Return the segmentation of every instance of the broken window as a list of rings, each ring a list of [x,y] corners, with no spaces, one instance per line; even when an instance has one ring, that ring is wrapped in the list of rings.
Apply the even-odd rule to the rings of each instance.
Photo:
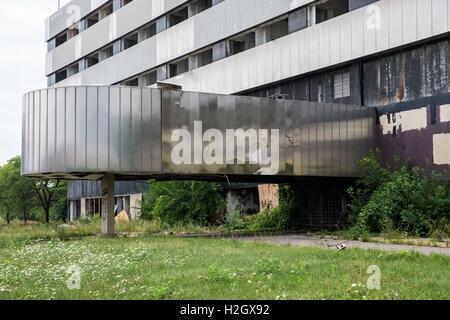
[[[152,24],[146,26],[141,29],[139,33],[139,42],[141,42],[152,37],[157,34],[156,23],[152,23]]]
[[[105,18],[111,14],[113,13],[113,4],[112,2],[108,4],[99,9],[99,18],[100,20]]]
[[[92,54],[87,57],[86,60],[86,67],[88,68],[95,65],[100,62],[99,57],[99,52]]]
[[[124,86],[130,86],[135,87],[139,86],[139,80],[137,77],[135,78],[123,81],[121,85]]]
[[[154,71],[148,72],[144,74],[140,77],[140,86],[147,87],[152,85],[156,83],[157,81],[157,73],[155,69]]]
[[[69,77],[73,75],[78,73],[79,71],[79,64],[78,62],[74,64],[73,64],[67,68],[67,77]]]
[[[189,59],[186,58],[170,64],[169,63],[169,68],[170,76],[171,78],[179,75],[188,71],[189,71]]]
[[[59,71],[55,73],[55,83],[59,82],[67,78],[67,69],[65,69],[60,71]]]
[[[123,42],[124,50],[125,50],[134,46],[138,43],[138,32],[136,32],[134,33],[124,37]]]
[[[109,58],[109,57],[113,56],[114,52],[113,47],[113,45],[111,45],[105,48],[100,50],[99,55],[99,61],[102,61]]]
[[[212,0],[196,0],[198,1],[193,1],[188,5],[189,11],[189,17],[191,17],[208,9],[212,7]]]
[[[289,16],[284,16],[284,17],[261,26],[256,29],[256,42],[258,46],[285,36],[289,34]]]
[[[89,28],[94,25],[99,21],[99,11],[95,12],[86,18],[86,24],[87,28]]]
[[[350,74],[349,72],[346,72],[342,73],[334,74],[333,79],[334,100],[342,98],[349,97],[351,93],[350,90]]]
[[[168,15],[169,28],[176,25],[188,19],[188,15],[189,15],[188,11],[188,6],[186,6]]]
[[[213,48],[209,48],[209,49],[203,51],[199,53],[194,54],[190,56],[189,57],[189,70],[193,70],[200,67],[204,66],[213,62]]]
[[[251,33],[244,34],[229,40],[228,45],[228,56],[234,55],[244,51],[255,47],[255,32],[249,32]]]
[[[55,42],[55,47],[57,47],[64,43],[68,40],[68,37],[67,32],[64,32],[62,33],[57,36],[56,35]]]
[[[348,0],[322,0],[312,5],[311,8],[312,8],[311,13],[314,17],[312,23],[313,24],[318,24],[336,17],[349,12],[349,5]]]

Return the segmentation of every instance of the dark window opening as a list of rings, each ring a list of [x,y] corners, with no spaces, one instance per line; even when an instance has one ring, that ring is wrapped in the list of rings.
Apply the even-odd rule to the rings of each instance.
[[[140,33],[141,35],[139,41],[143,41],[152,37],[157,34],[156,23],[151,23],[153,24],[148,25],[143,28],[142,28]]]
[[[95,65],[100,62],[99,57],[99,53],[94,53],[86,58],[86,64],[87,68],[88,68]]]
[[[192,2],[190,5],[191,11],[189,15],[192,16],[193,16],[202,12],[212,7],[212,0],[199,0]]]
[[[189,71],[189,61],[188,59],[184,59],[177,62],[173,63],[169,65],[170,72],[170,76],[171,78],[177,76],[181,74]]]
[[[99,61],[102,61],[109,58],[114,54],[113,48],[112,44],[111,46],[108,46],[108,47],[101,50],[100,49],[99,56]]]
[[[56,37],[55,42],[55,47],[57,47],[64,43],[68,40],[68,37],[67,32],[65,32],[61,34]]]
[[[284,20],[278,21],[274,23],[269,26],[270,30],[270,36],[271,34],[270,40],[275,40],[285,36],[289,34],[289,23],[288,18],[285,18]]]
[[[88,28],[94,25],[99,22],[99,12],[96,12],[86,18],[86,24],[87,28]]]
[[[141,81],[141,86],[147,87],[152,85],[156,83],[157,81],[157,73],[156,71],[152,71],[147,73],[146,73],[142,76]]]
[[[190,69],[200,68],[201,67],[209,64],[213,62],[213,52],[212,48],[197,54],[193,56],[194,62]]]
[[[67,77],[69,77],[73,75],[78,73],[79,71],[79,64],[78,62],[72,65],[67,68]]]
[[[188,19],[188,11],[189,11],[187,6],[185,6],[185,7],[168,15],[169,24],[169,28],[170,27],[174,26]]]
[[[315,18],[316,24],[318,24],[336,17],[349,12],[349,5],[348,0],[324,0],[315,5]]]
[[[113,13],[113,4],[112,2],[99,9],[99,18],[100,20],[105,18]]]
[[[139,86],[139,79],[137,78],[132,78],[134,79],[127,80],[123,82],[122,83],[123,86],[130,86],[135,87]]]
[[[125,50],[134,46],[138,43],[138,34],[137,32],[125,37],[124,37],[123,41],[124,49]]]
[[[237,37],[229,41],[228,46],[228,55],[233,55],[247,50],[255,47],[255,32],[250,32],[250,33]]]
[[[59,82],[67,78],[67,70],[65,69],[57,72],[56,71],[55,78],[55,82]]]

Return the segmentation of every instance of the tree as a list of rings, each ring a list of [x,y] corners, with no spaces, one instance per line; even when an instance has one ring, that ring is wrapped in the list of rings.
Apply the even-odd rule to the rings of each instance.
[[[32,209],[36,207],[36,196],[33,187],[33,183],[31,180],[21,176],[21,161],[20,157],[16,157],[10,160],[9,160],[7,164],[0,168],[0,205],[6,212],[6,218],[7,222],[11,220],[12,216],[16,214],[20,214],[24,222],[28,221],[30,216]]]
[[[65,199],[66,193],[65,183],[60,180],[40,179],[34,179],[33,182],[33,187],[44,213],[45,222],[48,224],[50,221],[50,213],[51,209],[54,204],[62,199]]]

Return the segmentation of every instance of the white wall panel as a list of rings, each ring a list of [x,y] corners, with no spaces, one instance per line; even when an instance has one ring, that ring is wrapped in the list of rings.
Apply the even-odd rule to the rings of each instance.
[[[389,34],[389,16],[387,13],[389,10],[389,1],[380,1],[375,4],[379,10],[380,14],[379,19],[380,24],[377,28],[376,38],[377,48],[378,52],[386,50],[390,48],[389,41],[390,37]]]
[[[402,0],[389,0],[389,8],[388,12],[389,18],[389,33],[390,47],[395,47],[403,45],[403,5]]]
[[[273,41],[184,74],[167,81],[183,86],[184,90],[228,94],[239,92],[317,70],[323,67],[327,67],[347,62],[364,56],[364,44],[369,43],[373,46],[373,33],[364,32],[366,6],[337,18],[312,27],[291,34],[276,41]],[[152,59],[152,51],[155,47],[155,43],[151,44],[152,38],[118,55],[104,61],[58,84],[63,85],[115,83],[156,66],[156,59]],[[404,18],[404,11],[403,0],[381,0],[377,3],[380,9],[381,27],[376,34],[376,41],[377,53],[421,40],[424,33],[416,33],[415,38],[413,31],[403,38],[403,30],[408,26],[417,25],[418,31],[422,22],[427,29],[427,21],[431,21],[432,12],[421,5],[416,10],[408,8],[408,13],[412,10],[417,13],[416,23]],[[416,4],[423,3],[429,0],[418,0]],[[391,12],[399,9],[401,12]],[[396,36],[392,30],[396,30]]]
[[[418,38],[420,39],[424,39],[429,37],[432,36],[432,0],[421,0],[417,2],[417,9],[418,15],[421,18],[417,20],[418,30]]]
[[[433,0],[432,3],[432,31],[433,35],[441,34],[441,33],[445,32],[448,28],[448,14],[447,16],[448,10],[448,1],[446,0]]]
[[[157,41],[156,53],[159,63],[163,63],[204,47],[260,24],[286,13],[296,7],[306,5],[314,0],[298,0],[293,4],[292,0],[226,0],[187,20],[156,35]],[[46,54],[52,56],[51,64],[47,65],[47,75],[72,63],[80,57],[91,53],[103,47],[112,41],[123,36],[153,20],[164,13],[188,1],[186,0],[165,0],[161,7],[161,1],[135,0],[55,49]],[[81,51],[76,55],[76,42],[82,40]]]
[[[403,31],[404,41],[409,42],[415,41],[417,38],[418,29],[417,28],[417,2],[422,0],[403,0]]]

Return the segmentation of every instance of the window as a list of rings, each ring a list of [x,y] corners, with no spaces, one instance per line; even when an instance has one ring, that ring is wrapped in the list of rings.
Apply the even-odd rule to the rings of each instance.
[[[198,1],[194,1],[189,4],[189,11],[190,9],[189,15],[190,17],[200,13],[212,7],[212,0],[196,0]]]
[[[204,51],[193,56],[192,58],[194,61],[194,63],[190,69],[200,68],[200,67],[204,66],[213,62],[213,53],[212,48],[211,48]]]
[[[318,24],[336,17],[349,12],[349,7],[348,0],[323,0],[314,5],[313,3],[312,7],[315,8],[312,13],[313,15],[315,10],[315,23]]]
[[[55,47],[58,47],[59,46],[68,40],[67,32],[63,32],[63,33],[57,36],[55,40]]]
[[[168,15],[169,27],[175,26],[176,25],[188,19],[188,8],[186,5],[185,7]]]
[[[86,58],[86,67],[88,68],[95,65],[100,62],[99,57],[99,53],[94,53]]]
[[[129,35],[125,37],[124,37],[123,41],[124,49],[125,50],[134,46],[138,43],[138,33],[136,32],[134,33]]]
[[[99,61],[102,61],[112,56],[113,56],[113,47],[112,45],[100,50],[99,55]]]
[[[113,13],[113,4],[112,2],[99,9],[99,18],[100,20],[103,19]]]
[[[343,98],[348,97],[349,97],[351,93],[350,86],[350,74],[349,72],[346,72],[342,73],[334,74],[333,79],[334,100]]]
[[[139,38],[139,42],[143,41],[152,37],[157,34],[156,29],[156,23],[152,23],[152,24],[146,26],[140,30],[139,34],[140,34]]]
[[[141,76],[141,86],[147,87],[157,82],[157,73],[156,71],[153,71],[146,73]]]
[[[179,75],[188,71],[189,71],[189,59],[186,58],[177,62],[175,62],[169,65],[170,72],[170,76],[171,78]]]
[[[138,78],[134,78],[132,79],[128,79],[130,80],[123,81],[121,85],[124,86],[130,86],[135,87],[139,86],[139,80]]]
[[[78,62],[74,64],[73,64],[67,68],[67,77],[69,77],[79,72],[79,64]]]
[[[86,24],[87,28],[88,28],[96,24],[99,20],[99,12],[97,11],[86,18]]]
[[[56,72],[55,77],[55,83],[59,82],[67,78],[67,69],[63,69],[65,70],[62,70],[58,72]]]
[[[255,32],[251,32],[234,38],[229,41],[228,46],[228,55],[230,56],[244,51],[252,48],[255,47]]]

